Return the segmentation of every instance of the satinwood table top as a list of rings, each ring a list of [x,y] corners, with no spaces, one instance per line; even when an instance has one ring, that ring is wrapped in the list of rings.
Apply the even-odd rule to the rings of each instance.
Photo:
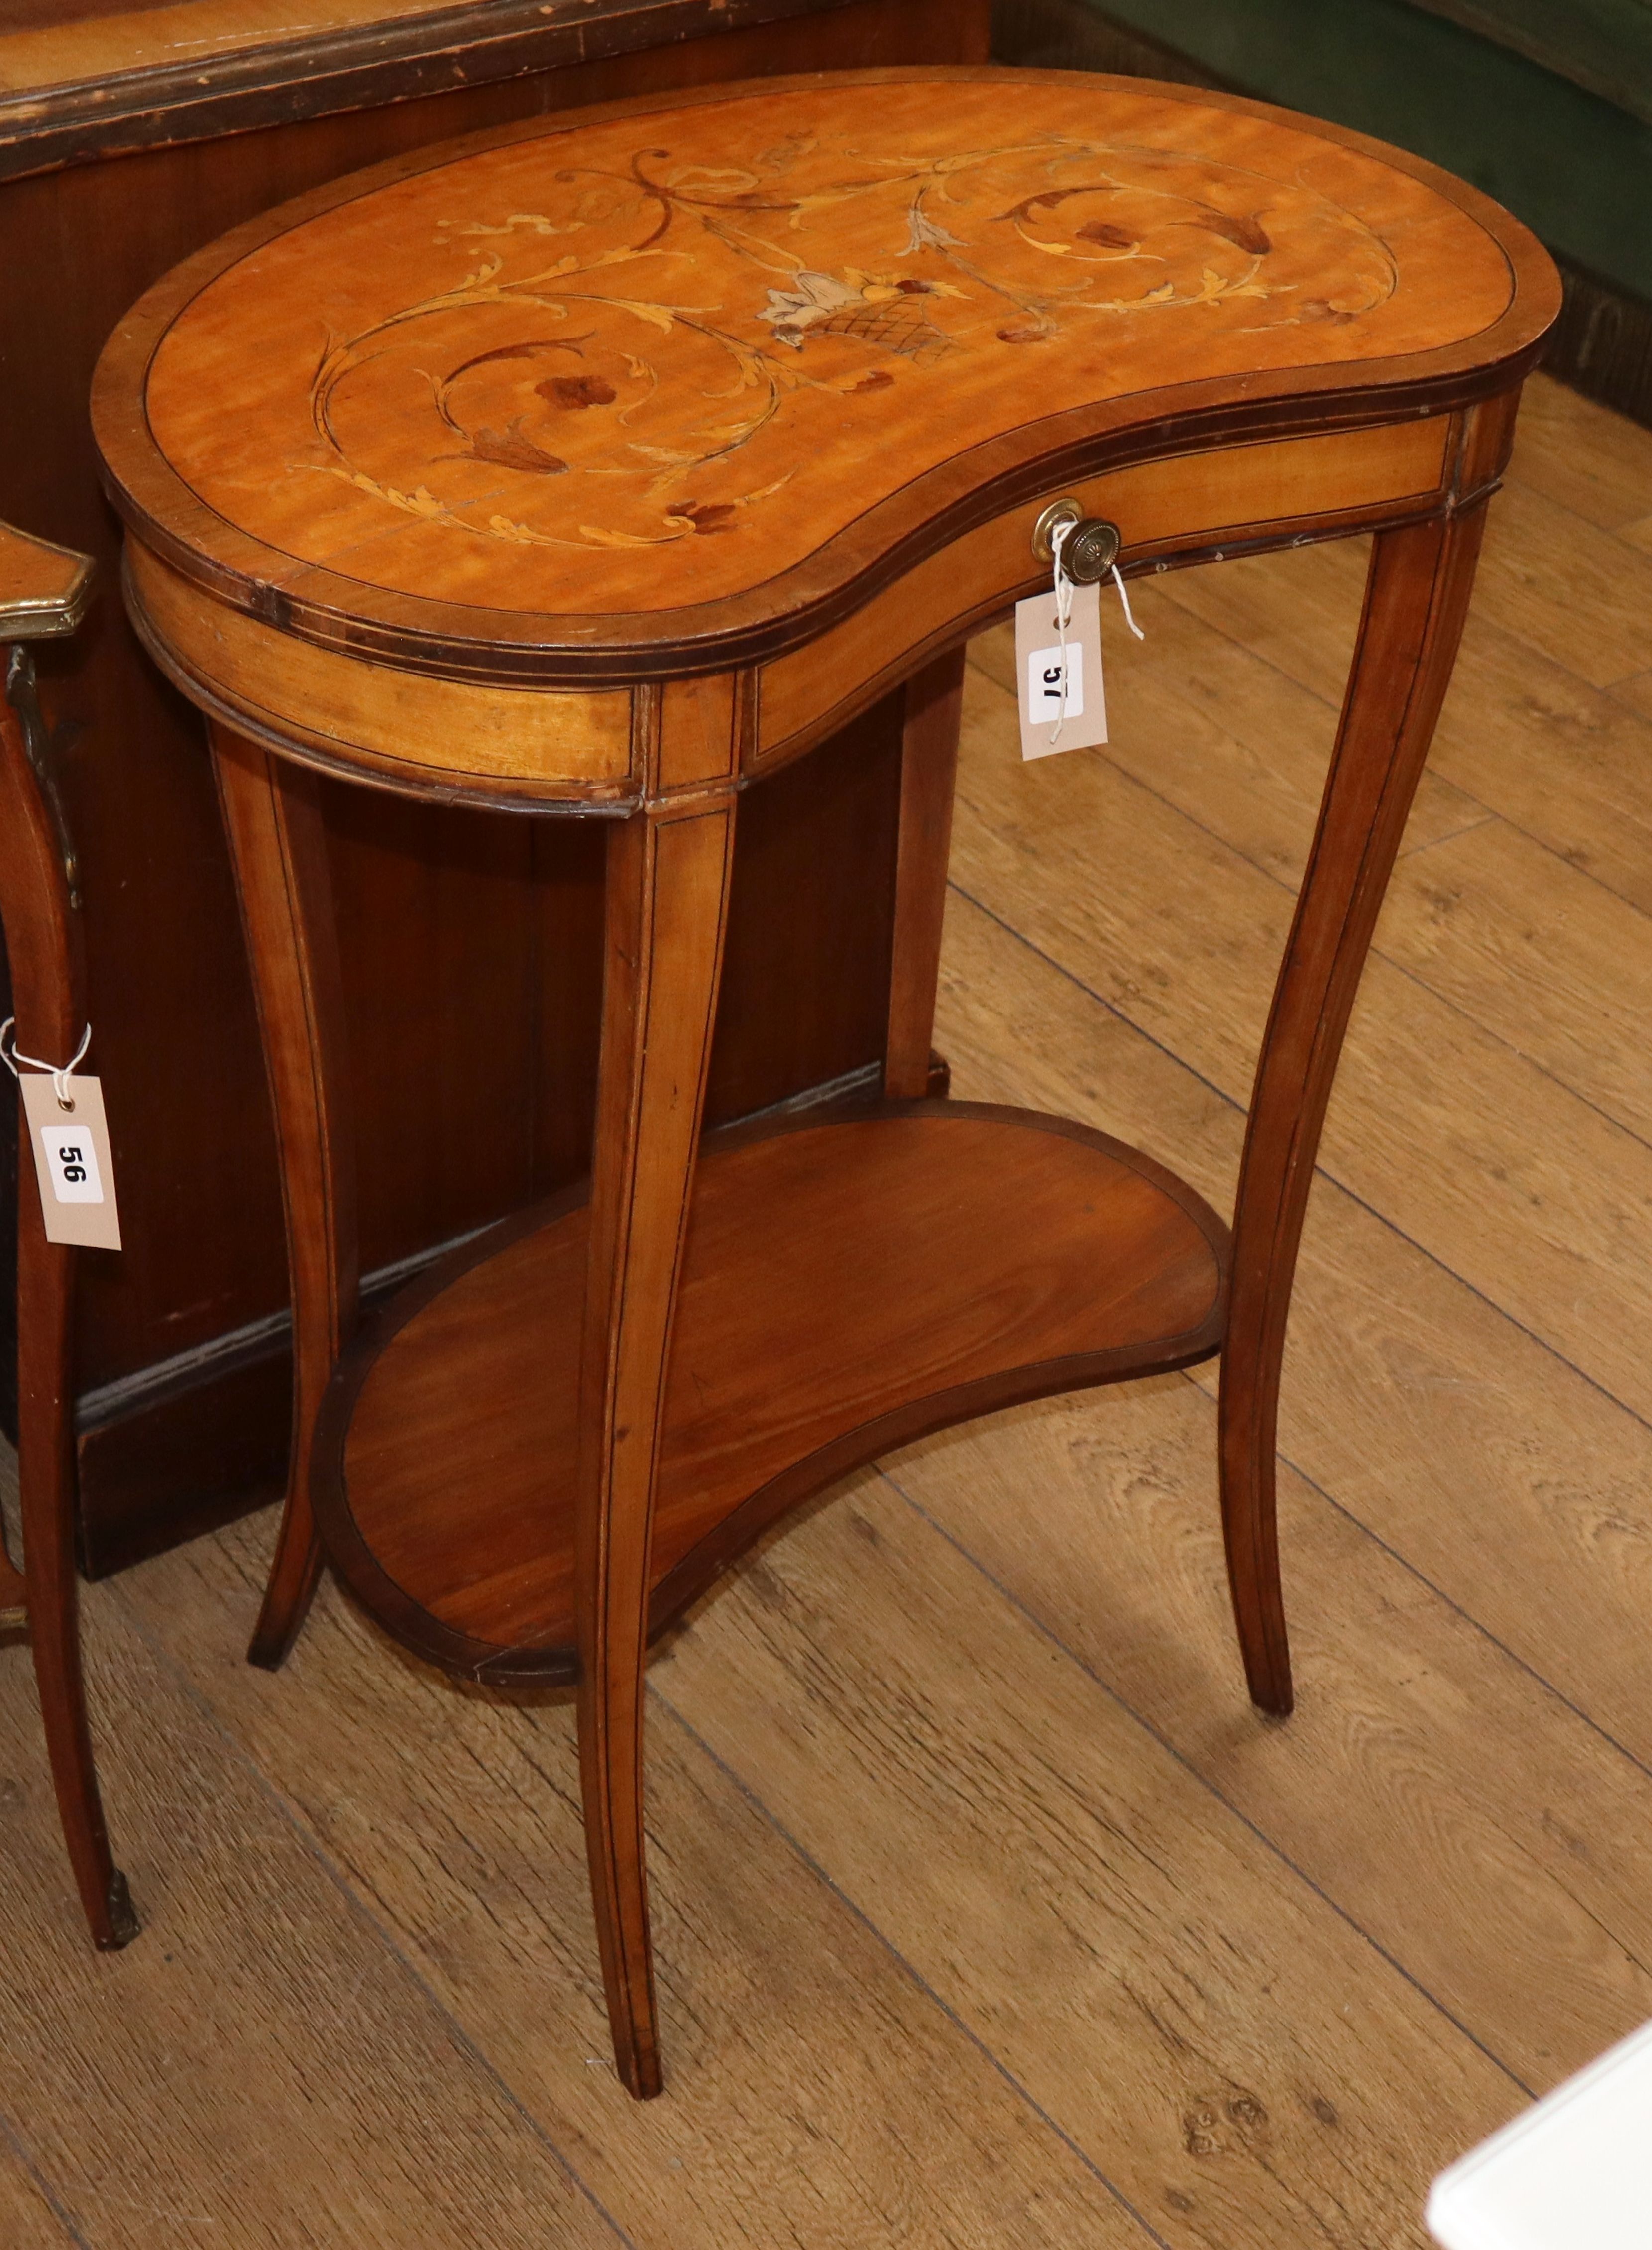
[[[113,493],[141,535],[185,574],[287,630],[435,668],[492,646],[600,673],[632,652],[698,659],[792,643],[987,514],[1073,473],[1214,442],[1441,411],[1514,381],[1554,311],[1552,268],[1529,234],[1487,198],[1419,161],[1331,127],[1206,92],[1075,73],[919,69],[739,86],[627,104],[455,144],[332,185],[229,235],[166,278],[121,324],[103,358],[94,408]]]

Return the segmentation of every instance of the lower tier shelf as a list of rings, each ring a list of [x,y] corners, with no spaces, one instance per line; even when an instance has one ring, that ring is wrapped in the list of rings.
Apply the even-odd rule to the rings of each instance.
[[[924,1433],[1022,1400],[1190,1364],[1220,1349],[1227,1304],[1228,1229],[1200,1197],[1153,1160],[1071,1122],[982,1105],[925,1100],[802,1114],[707,1135],[698,1170],[668,1377],[653,1543],[652,1632],[662,1630],[783,1512],[878,1454]],[[357,1598],[398,1639],[453,1671],[500,1680],[565,1680],[574,1676],[574,1468],[589,1207],[583,1186],[485,1234],[418,1279],[362,1330],[334,1375],[317,1437],[315,1501],[329,1556]]]

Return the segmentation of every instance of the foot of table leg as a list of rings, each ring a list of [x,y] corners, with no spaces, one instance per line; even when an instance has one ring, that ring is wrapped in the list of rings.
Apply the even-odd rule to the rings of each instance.
[[[265,1590],[247,1650],[248,1663],[272,1672],[282,1666],[300,1631],[319,1584],[324,1557],[307,1492],[290,1480]],[[295,1432],[293,1455],[298,1452]]]
[[[923,1099],[931,1090],[931,1054],[956,772],[965,652],[961,646],[926,664],[905,686],[895,914],[884,1093],[890,1099]]]
[[[1380,533],[1374,542],[1362,624],[1313,845],[1274,995],[1253,1091],[1235,1220],[1233,1293],[1219,1389],[1222,1518],[1231,1594],[1249,1693],[1262,1710],[1284,1715],[1294,1702],[1276,1531],[1275,1455],[1280,1371],[1292,1281],[1317,1149],[1341,1046],[1374,925],[1443,697],[1467,608],[1483,521],[1483,506],[1459,517]]]
[[[617,2067],[623,2083],[639,2098],[659,2093],[662,2082],[644,1857],[643,1695],[652,1513],[670,1333],[700,1124],[721,957],[733,830],[732,798],[684,817],[634,816],[609,836],[602,1028],[582,1378],[575,1571],[580,1657],[579,1733],[586,1835],[597,1931]]]
[[[357,1273],[354,1170],[343,1060],[341,982],[318,781],[306,771],[215,725],[211,736],[218,790],[247,936],[281,1164],[293,1325],[293,1401],[287,1495],[269,1581],[248,1658],[265,1669],[279,1667],[297,1637],[319,1580],[322,1559],[309,1493],[311,1449],[320,1401],[357,1309]]]

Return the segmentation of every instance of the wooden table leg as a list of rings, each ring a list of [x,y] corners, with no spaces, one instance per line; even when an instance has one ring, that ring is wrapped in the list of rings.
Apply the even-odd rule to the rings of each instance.
[[[139,1926],[125,1876],[112,1860],[86,1708],[73,1546],[74,1488],[71,1343],[72,1249],[46,1241],[33,1168],[25,1153],[19,1184],[18,1301],[23,1318],[19,1353],[18,1474],[29,1628],[47,1748],[68,1853],[93,1943],[101,1950],[119,1950],[137,1935]],[[27,1047],[35,1053],[73,1053],[72,1040],[59,1050],[49,1043]]]
[[[1448,684],[1470,594],[1485,513],[1482,503],[1456,516],[1380,533],[1374,542],[1360,631],[1314,839],[1258,1060],[1236,1206],[1233,1292],[1219,1388],[1222,1502],[1229,1584],[1250,1695],[1263,1710],[1283,1715],[1292,1708],[1293,1691],[1278,1563],[1275,1492],[1277,1398],[1291,1291],[1318,1141],[1346,1025],[1377,917]]]
[[[75,1499],[72,1314],[76,1252],[46,1239],[38,1189],[25,1137],[18,1156],[18,1417],[17,1456],[24,1571],[20,1576],[8,1557],[0,1568],[0,1608],[25,1613],[55,1792],[72,1871],[93,1942],[101,1950],[118,1950],[139,1929],[125,1877],[111,1857],[86,1708],[73,1543]],[[31,672],[21,651],[10,653],[5,698],[0,704],[0,899],[17,1018],[16,1043],[25,1053],[65,1061],[76,1049],[85,1023],[79,937],[59,833],[31,770],[25,730],[40,727]]]
[[[889,1099],[919,1099],[929,1092],[931,1052],[948,864],[966,651],[962,645],[931,661],[909,680],[905,689],[894,926],[884,1093]]]
[[[214,723],[211,736],[218,790],[245,928],[279,1150],[293,1327],[293,1397],[287,1493],[277,1548],[248,1660],[268,1669],[281,1664],[300,1628],[319,1579],[322,1557],[310,1498],[311,1450],[320,1401],[357,1312],[358,1269],[354,1154],[346,1077],[340,970],[318,778]]]
[[[732,796],[687,811],[637,814],[610,832],[608,857],[603,1011],[581,1394],[575,1577],[580,1662],[579,1735],[586,1837],[600,1950],[618,2073],[634,2095],[657,2095],[662,2084],[644,1859],[642,1728],[651,1522],[672,1312],[696,1157],[720,970],[734,824]]]

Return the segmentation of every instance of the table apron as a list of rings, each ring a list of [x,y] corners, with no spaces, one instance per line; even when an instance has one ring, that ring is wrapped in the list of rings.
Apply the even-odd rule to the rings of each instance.
[[[1441,512],[1453,499],[1452,471],[1461,451],[1463,415],[1438,414],[1385,425],[1194,452],[1059,485],[967,533],[920,563],[840,625],[761,668],[753,768],[767,770],[806,749],[935,651],[995,621],[1047,583],[1047,569],[1032,557],[1031,528],[1054,493],[1072,493],[1085,510],[1119,527],[1122,569],[1162,569],[1378,528]]]
[[[409,671],[299,638],[217,600],[133,538],[125,563],[127,604],[140,636],[182,690],[209,713],[276,752],[393,791],[541,811],[627,812],[641,802],[757,779],[804,753],[932,658],[998,618],[1044,582],[1030,535],[1048,493],[1002,513],[926,558],[838,625],[761,667],[591,689],[512,687]],[[1386,528],[1448,514],[1463,500],[1456,480],[1474,410],[1352,430],[1197,451],[1063,483],[1088,513],[1115,522],[1122,535],[1121,567],[1133,574]]]

